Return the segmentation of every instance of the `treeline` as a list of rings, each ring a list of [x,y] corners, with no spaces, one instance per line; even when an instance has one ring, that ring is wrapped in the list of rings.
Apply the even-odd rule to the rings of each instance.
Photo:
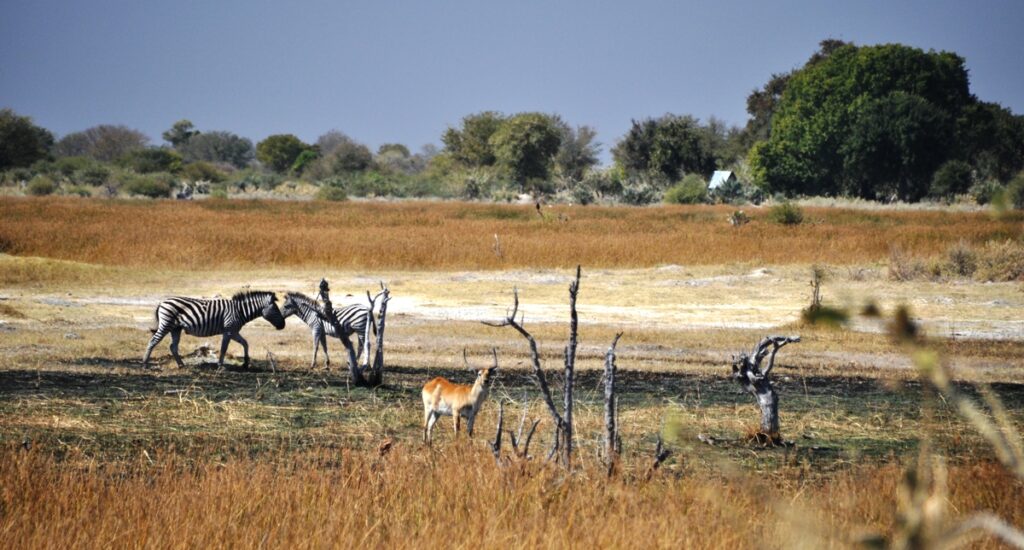
[[[693,116],[672,114],[635,121],[611,148],[612,167],[599,166],[601,146],[592,127],[571,124],[555,114],[530,112],[510,115],[488,111],[468,115],[441,135],[442,148],[428,145],[415,152],[399,142],[381,145],[376,151],[335,129],[308,144],[291,134],[272,135],[257,143],[228,131],[200,129],[183,119],[161,134],[166,144],[152,145],[144,133],[122,126],[101,125],[58,138],[9,109],[0,111],[0,168],[3,184],[20,186],[28,194],[133,195],[164,197],[186,188],[221,197],[240,192],[304,189],[322,199],[342,200],[350,196],[428,197],[506,200],[525,194],[571,203],[613,202],[644,204],[655,202],[758,202],[766,197],[842,196],[885,201],[968,200],[984,203],[1001,198],[1024,207],[1024,118],[997,104],[980,100],[970,93],[964,59],[952,53],[921,50],[897,44],[863,46],[827,39],[802,67],[774,77],[747,97],[748,122],[744,128],[730,126],[713,117],[704,123]],[[709,192],[708,179],[714,170],[730,170],[737,176]]]

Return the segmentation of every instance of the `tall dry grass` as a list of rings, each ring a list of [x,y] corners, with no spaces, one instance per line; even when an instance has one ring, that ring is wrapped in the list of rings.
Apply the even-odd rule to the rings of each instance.
[[[768,222],[764,210],[749,209],[754,222],[735,228],[727,222],[730,206],[664,206],[648,208],[560,207],[545,209],[542,217],[531,206],[414,202],[390,203],[365,202],[349,203],[234,201],[110,201],[57,198],[1,198],[0,203],[0,252],[22,256],[36,256],[110,265],[186,269],[293,266],[382,269],[498,269],[518,267],[565,267],[580,264],[596,267],[643,267],[664,264],[718,264],[740,262],[772,264],[803,263],[843,264],[885,261],[894,245],[921,255],[939,254],[961,239],[974,243],[1020,237],[1022,216],[1017,214],[995,220],[983,213],[925,212],[877,212],[823,208],[807,208],[807,221],[795,227]]]
[[[434,451],[397,447],[389,454],[309,452],[257,458],[186,458],[173,452],[146,454],[128,463],[103,463],[82,455],[58,459],[41,452],[8,446],[0,455],[0,546],[7,548],[75,547],[132,548],[260,547],[289,548],[369,546],[394,548],[475,547],[749,548],[846,547],[861,534],[891,531],[902,468],[895,464],[854,468],[818,481],[801,480],[798,468],[789,468],[770,477],[756,478],[741,474],[694,478],[683,472],[656,472],[649,480],[644,473],[646,462],[634,459],[620,476],[606,481],[598,465],[566,479],[563,471],[532,462],[498,469],[489,453],[456,445]],[[1024,521],[1024,509],[1018,505],[1024,492],[997,464],[979,463],[951,468],[949,502],[959,514],[982,508],[995,511],[1017,525]],[[996,547],[993,541],[982,541],[980,548]]]

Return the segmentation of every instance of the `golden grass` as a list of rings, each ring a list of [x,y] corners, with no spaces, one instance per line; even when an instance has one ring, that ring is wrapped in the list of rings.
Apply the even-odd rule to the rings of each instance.
[[[743,474],[696,478],[683,472],[661,471],[646,480],[647,458],[628,458],[619,476],[606,482],[599,467],[585,467],[568,479],[561,470],[533,462],[498,469],[489,453],[459,445],[435,451],[398,446],[386,454],[332,450],[264,456],[182,457],[171,450],[149,449],[122,463],[100,463],[87,456],[69,455],[62,457],[11,446],[0,452],[0,544],[5,548],[73,547],[134,548],[258,547],[303,548],[364,546],[398,548],[499,546],[503,547],[724,548],[812,548],[845,547],[865,533],[887,533],[893,528],[896,488],[901,478],[899,465],[856,467],[819,482],[802,481],[799,467],[781,468],[781,475],[757,478]],[[962,516],[979,509],[992,510],[1017,526],[1024,520],[1024,490],[996,465],[980,462],[950,469],[950,506]],[[982,540],[977,548],[997,548],[992,540]]]
[[[1022,215],[1014,214],[996,220],[983,213],[925,212],[872,212],[826,208],[807,208],[808,223],[793,227],[770,223],[762,209],[749,209],[754,222],[735,229],[725,221],[731,206],[664,206],[647,208],[561,207],[546,209],[543,220],[531,206],[414,202],[391,203],[363,202],[342,203],[251,201],[109,201],[60,198],[5,198],[0,198],[0,252],[110,265],[160,267],[176,269],[211,269],[235,266],[270,268],[293,266],[387,269],[501,269],[523,267],[641,267],[665,264],[704,265],[742,262],[764,264],[816,263],[849,264],[885,261],[893,244],[918,254],[938,254],[960,239],[976,242],[1020,237]]]

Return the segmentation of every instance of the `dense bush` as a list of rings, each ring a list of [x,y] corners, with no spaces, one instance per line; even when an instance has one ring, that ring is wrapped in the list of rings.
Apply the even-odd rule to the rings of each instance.
[[[191,182],[206,181],[213,183],[219,183],[224,182],[227,178],[227,174],[210,163],[203,161],[199,161],[186,165],[181,174],[184,179]]]
[[[933,197],[940,198],[951,198],[957,195],[964,194],[970,189],[972,182],[972,171],[970,165],[965,162],[958,160],[954,160],[944,163],[934,174],[929,194]]]
[[[57,184],[48,176],[41,174],[32,178],[27,184],[26,191],[29,195],[36,196],[43,196],[52,194],[58,189]]]
[[[1010,181],[1006,187],[1006,199],[1010,206],[1017,209],[1024,209],[1024,172],[1021,172]]]
[[[1017,281],[1024,280],[1024,244],[1010,240],[1004,241],[993,241],[987,242],[978,253],[977,268],[974,275],[976,279],[984,281]]]
[[[332,185],[323,185],[317,192],[316,198],[320,200],[333,201],[346,201],[348,197],[344,189],[340,187]]]
[[[64,191],[68,195],[83,197],[90,197],[92,194],[90,187],[76,184],[67,186]]]
[[[708,196],[707,191],[707,186],[703,178],[696,174],[687,174],[682,181],[667,190],[663,199],[665,203],[674,204],[699,204],[705,202]]]
[[[171,149],[159,148],[148,148],[146,149],[137,149],[130,151],[119,159],[118,163],[122,166],[141,174],[146,174],[160,172],[176,172],[180,170],[182,162],[181,155]]]
[[[975,184],[970,188],[969,193],[979,205],[985,205],[994,202],[1005,193],[1005,186],[994,180],[986,180]]]
[[[236,173],[229,181],[232,186],[243,192],[258,190],[271,191],[284,181],[282,177],[276,174],[265,173],[250,171]]]
[[[77,157],[66,157],[59,159],[53,164],[56,171],[65,177],[73,177],[73,175],[88,169],[94,166],[94,162],[88,158],[79,156]]]
[[[145,196],[151,198],[165,198],[169,196],[174,186],[174,182],[173,177],[168,174],[160,173],[143,175],[133,174],[127,174],[124,178],[120,189],[125,193],[131,195]]]
[[[798,225],[804,221],[804,215],[802,209],[797,205],[791,202],[785,201],[772,207],[768,213],[768,219],[773,222],[785,225]]]
[[[623,185],[620,197],[623,203],[633,205],[647,205],[658,199],[659,191],[651,183],[644,181],[633,181]]]

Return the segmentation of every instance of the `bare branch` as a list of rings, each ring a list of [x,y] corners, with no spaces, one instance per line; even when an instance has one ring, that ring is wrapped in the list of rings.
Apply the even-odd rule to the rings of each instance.
[[[520,457],[527,458],[528,456],[528,452],[531,441],[538,426],[542,419],[535,419],[528,433],[524,444],[523,445]]]
[[[793,342],[800,342],[800,336],[786,337],[781,337],[777,336],[772,338],[771,336],[773,348],[770,357],[768,367],[763,371],[763,376],[768,376],[768,375],[774,367],[775,357],[778,351],[787,344]],[[759,359],[757,363],[761,363]]]
[[[502,436],[504,412],[504,401],[499,401],[499,412],[495,437],[494,441],[490,443],[490,445],[496,461],[500,464],[500,460],[502,440]]]
[[[604,373],[605,385],[604,399],[605,403],[605,424],[604,445],[606,465],[608,474],[612,474],[617,455],[616,446],[618,431],[617,427],[615,389],[616,358],[615,350],[622,333],[616,334],[611,345],[606,353],[605,360],[605,369]]]

